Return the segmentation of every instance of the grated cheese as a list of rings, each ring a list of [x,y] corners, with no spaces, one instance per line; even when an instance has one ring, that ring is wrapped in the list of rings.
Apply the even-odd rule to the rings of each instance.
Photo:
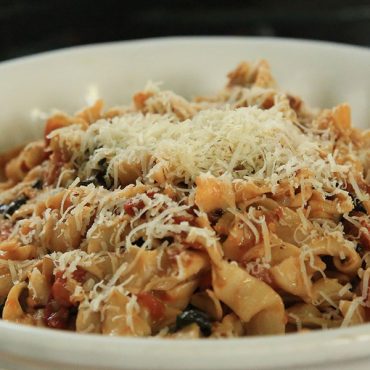
[[[326,301],[333,307],[336,309],[339,309],[338,305],[327,295],[322,291],[319,291],[319,293],[324,299]]]
[[[342,322],[341,327],[348,327],[351,323],[352,319],[355,314],[358,314],[357,310],[359,306],[363,303],[362,297],[357,297],[353,299],[353,300],[350,304],[348,309]]]
[[[283,179],[293,177],[298,170],[309,168],[315,173],[316,179],[312,185],[321,191],[334,189],[338,181],[338,172],[343,175],[349,171],[349,166],[336,164],[333,157],[321,158],[321,142],[312,134],[308,135],[301,132],[296,125],[275,108],[263,110],[254,106],[235,110],[221,109],[203,110],[180,124],[173,116],[150,114],[132,113],[109,120],[100,120],[93,124],[85,131],[78,131],[75,126],[70,126],[51,132],[50,137],[58,136],[60,141],[70,148],[76,163],[82,163],[78,173],[81,178],[87,178],[98,165],[99,160],[106,157],[109,161],[108,172],[114,180],[114,185],[118,186],[118,166],[122,163],[141,163],[144,179],[153,180],[154,170],[160,168],[165,170],[169,178],[182,179],[187,183],[192,182],[202,173],[210,173],[216,177],[229,172],[234,178],[252,179],[257,182],[268,183],[274,187]]]
[[[347,283],[338,291],[338,295],[341,297],[342,297],[348,292],[350,292],[350,290],[352,287],[351,283]]]

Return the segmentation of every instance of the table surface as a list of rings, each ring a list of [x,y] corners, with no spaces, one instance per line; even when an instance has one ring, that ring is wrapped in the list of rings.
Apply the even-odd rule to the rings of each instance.
[[[73,45],[151,37],[183,35],[227,35],[274,36],[316,39],[370,46],[370,0],[309,0],[292,1],[284,0],[266,0],[262,1],[224,0],[175,0],[142,0],[138,2],[107,0],[98,4],[89,0],[74,1],[70,0],[0,0],[0,60]]]

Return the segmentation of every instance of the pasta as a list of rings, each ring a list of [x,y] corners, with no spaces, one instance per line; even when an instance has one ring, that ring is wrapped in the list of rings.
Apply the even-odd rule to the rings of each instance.
[[[352,128],[349,105],[343,104],[331,109],[311,110],[298,98],[278,89],[266,60],[255,63],[242,63],[228,75],[228,85],[216,95],[188,100],[151,83],[142,91],[135,94],[131,105],[105,110],[102,99],[72,116],[60,112],[50,115],[45,124],[44,138],[8,152],[0,157],[4,180],[0,185],[0,299],[2,319],[24,324],[87,333],[123,336],[157,336],[163,338],[222,338],[291,333],[361,324],[370,319],[370,133]]]

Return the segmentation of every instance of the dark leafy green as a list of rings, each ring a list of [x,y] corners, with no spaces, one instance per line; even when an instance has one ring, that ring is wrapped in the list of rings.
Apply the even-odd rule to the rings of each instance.
[[[42,189],[43,183],[44,182],[40,179],[36,181],[35,182],[32,186],[32,188],[37,189]]]
[[[27,202],[28,198],[24,196],[21,196],[21,197],[17,199],[12,201],[8,204],[1,204],[0,207],[0,214],[2,214],[10,216],[23,205]]]
[[[211,333],[212,326],[210,317],[205,313],[189,305],[182,313],[177,316],[176,321],[175,329],[176,331],[194,323],[198,325],[201,331],[204,336],[209,336]]]

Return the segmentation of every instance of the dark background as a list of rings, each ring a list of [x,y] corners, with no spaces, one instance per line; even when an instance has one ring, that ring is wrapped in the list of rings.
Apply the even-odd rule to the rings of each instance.
[[[162,36],[189,35],[231,35],[274,36],[325,40],[366,46],[370,46],[370,0],[336,1],[302,1],[270,0],[248,1],[232,0],[228,1],[174,0],[138,0],[124,1],[102,0],[98,2],[91,0],[60,1],[34,0],[0,0],[0,60],[63,47],[91,43]]]

